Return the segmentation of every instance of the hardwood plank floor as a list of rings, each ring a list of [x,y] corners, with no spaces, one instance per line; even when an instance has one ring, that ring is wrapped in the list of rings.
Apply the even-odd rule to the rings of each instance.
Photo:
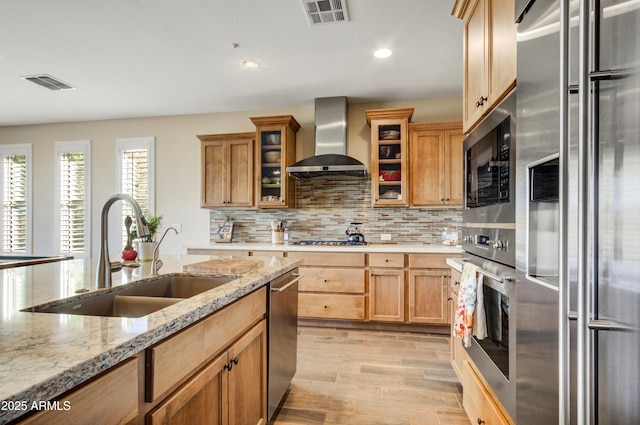
[[[303,327],[299,327],[297,372],[292,382],[288,396],[274,420],[273,425],[303,424],[308,425],[322,424],[403,425],[470,425],[469,421],[462,407],[461,387],[450,365],[449,337],[445,335],[423,334],[399,332]]]

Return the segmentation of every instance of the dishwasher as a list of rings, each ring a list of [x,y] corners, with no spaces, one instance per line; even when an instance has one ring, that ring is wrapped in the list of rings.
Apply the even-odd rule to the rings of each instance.
[[[298,282],[303,276],[297,273],[297,268],[270,282],[268,306],[268,385],[267,403],[268,409],[268,420],[271,421],[287,390],[296,371],[297,357],[297,332],[298,310]]]

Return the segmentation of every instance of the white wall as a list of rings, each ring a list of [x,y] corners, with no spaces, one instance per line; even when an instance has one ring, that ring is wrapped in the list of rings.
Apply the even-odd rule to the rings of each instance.
[[[60,141],[91,140],[92,156],[92,189],[91,193],[92,225],[92,255],[97,256],[100,236],[100,213],[105,200],[116,191],[116,138],[151,136],[156,137],[156,213],[164,216],[164,227],[180,223],[182,227],[182,235],[168,235],[162,246],[162,252],[166,254],[183,254],[185,246],[209,243],[209,210],[200,209],[200,141],[195,135],[254,131],[255,127],[248,117],[292,114],[302,126],[297,135],[297,159],[314,155],[314,113],[313,100],[307,106],[294,108],[192,115],[20,126],[0,127],[0,144],[32,143],[33,147],[34,254],[41,255],[57,253],[58,241],[55,232],[54,196],[55,156],[54,143]],[[368,109],[415,107],[412,122],[456,121],[462,118],[461,99],[433,99],[400,102],[349,104],[349,154],[370,165],[369,132],[364,111]],[[112,259],[118,256],[117,237],[112,236],[110,252]],[[116,227],[111,220],[111,231]],[[116,216],[114,208],[110,216]]]

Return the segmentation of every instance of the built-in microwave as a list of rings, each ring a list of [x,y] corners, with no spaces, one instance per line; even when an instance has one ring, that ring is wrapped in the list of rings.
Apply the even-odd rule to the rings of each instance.
[[[514,223],[515,219],[515,120],[515,90],[499,104],[469,135],[464,142],[464,223]]]

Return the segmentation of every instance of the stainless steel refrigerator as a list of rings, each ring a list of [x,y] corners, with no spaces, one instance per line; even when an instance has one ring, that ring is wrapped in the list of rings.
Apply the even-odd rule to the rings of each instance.
[[[516,259],[518,316],[516,320],[516,421],[517,425],[538,424],[640,424],[640,332],[640,142],[640,0],[516,0],[516,16],[520,20],[518,32],[517,115],[517,183],[516,211],[517,250]]]

